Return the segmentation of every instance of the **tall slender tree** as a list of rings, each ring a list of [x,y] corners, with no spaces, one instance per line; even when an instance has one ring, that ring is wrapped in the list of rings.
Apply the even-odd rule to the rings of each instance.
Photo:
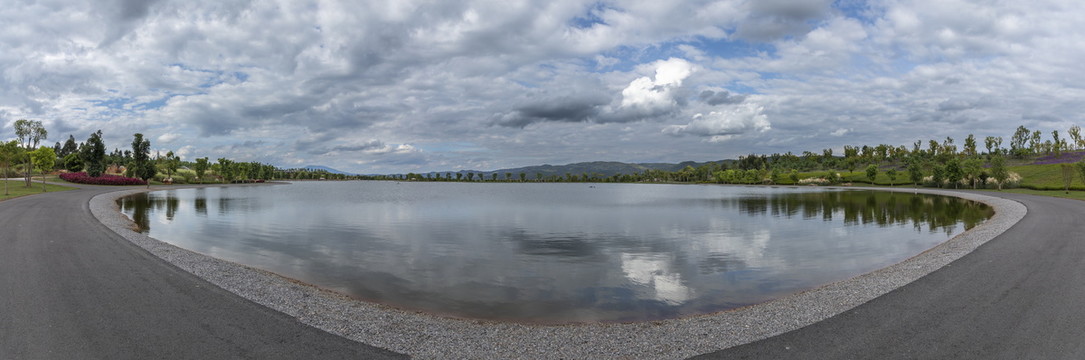
[[[84,168],[87,172],[88,176],[93,177],[99,177],[105,170],[106,166],[105,159],[106,154],[101,129],[96,132],[91,134],[83,147],[81,157],[83,160]]]
[[[42,186],[43,192],[47,192],[46,183],[46,175],[52,170],[55,165],[56,159],[56,155],[52,147],[45,146],[41,146],[37,150],[29,152],[32,159],[33,167],[37,169],[41,174],[42,180]]]
[[[220,158],[217,160],[219,167],[218,173],[220,177],[221,176],[223,183],[233,180],[234,174],[234,166],[232,161],[228,159],[224,158]]]
[[[985,139],[985,144],[987,151],[988,155],[992,155],[996,153],[1000,153],[1000,146],[1002,141],[1002,137],[988,136]]]
[[[1006,170],[1005,159],[1001,156],[996,156],[991,159],[991,175],[998,183],[998,190],[1001,191],[1003,187],[1004,182],[1009,178],[1009,173],[1007,169]]]
[[[970,156],[975,156],[977,153],[976,149],[977,145],[976,140],[973,134],[969,134],[965,140],[964,147],[964,151],[965,155]]]
[[[1085,140],[1083,140],[1081,133],[1081,129],[1078,125],[1073,125],[1068,131],[1070,137],[1072,142],[1071,147],[1076,150],[1077,149],[1085,148]]]
[[[1064,184],[1064,189],[1066,194],[1069,194],[1069,188],[1073,180],[1074,176],[1074,170],[1072,164],[1061,164],[1061,169],[1062,177]]]
[[[1085,183],[1085,159],[1074,164],[1074,166],[1078,173],[1083,183]]]
[[[17,140],[13,140],[8,142],[0,144],[0,167],[3,167],[0,170],[1,177],[6,178],[11,169],[13,162],[21,158],[21,149]],[[8,183],[5,179],[4,183],[5,195],[9,195]]]
[[[209,159],[206,157],[202,158],[197,158],[194,166],[194,170],[196,174],[198,180],[203,181],[203,177],[205,173],[209,167]]]
[[[1011,155],[1020,157],[1027,154],[1026,145],[1032,133],[1032,132],[1023,126],[1019,126],[1013,135],[1010,142],[1010,151]]]
[[[153,178],[157,171],[154,164],[151,160],[149,155],[150,149],[150,144],[149,140],[145,139],[141,133],[135,133],[132,148],[133,159],[131,165],[135,176],[147,182],[147,188],[150,184],[149,179]]]
[[[17,137],[23,145],[25,155],[24,159],[25,177],[26,188],[31,186],[31,179],[32,161],[29,154],[36,149],[41,140],[45,140],[48,134],[41,121],[33,120],[19,119],[14,124]]]
[[[177,171],[180,163],[180,158],[173,153],[172,151],[168,151],[165,157],[159,157],[158,162],[160,162],[166,172],[166,178],[172,181],[172,174]]]
[[[908,166],[909,179],[913,182],[914,187],[917,188],[919,183],[923,178],[923,174],[921,165],[917,159],[913,159]]]

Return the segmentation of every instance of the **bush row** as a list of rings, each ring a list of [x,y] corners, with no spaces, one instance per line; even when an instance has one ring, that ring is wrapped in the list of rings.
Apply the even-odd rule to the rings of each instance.
[[[98,177],[91,177],[85,172],[78,172],[74,173],[63,173],[59,175],[61,179],[71,182],[76,183],[96,185],[146,185],[147,183],[141,179],[125,177],[121,176],[104,174]]]

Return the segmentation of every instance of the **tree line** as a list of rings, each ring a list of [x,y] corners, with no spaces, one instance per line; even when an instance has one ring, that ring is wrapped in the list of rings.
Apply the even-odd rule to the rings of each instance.
[[[1040,155],[1060,156],[1066,152],[1085,149],[1085,139],[1077,125],[1068,129],[1065,137],[1056,129],[1046,139],[1043,132],[1019,125],[1004,148],[1002,136],[990,136],[980,139],[970,133],[959,145],[951,136],[940,140],[914,141],[911,146],[882,144],[857,146],[845,145],[841,154],[835,154],[832,148],[812,152],[761,155],[751,154],[735,160],[712,162],[696,167],[690,166],[674,171],[648,169],[630,174],[567,173],[563,175],[535,173],[470,172],[382,175],[347,175],[312,169],[283,169],[257,162],[243,162],[222,158],[212,161],[207,157],[185,161],[172,151],[151,153],[150,141],[140,133],[134,134],[130,149],[107,151],[101,130],[91,133],[85,142],[78,142],[72,134],[63,144],[59,141],[52,147],[40,146],[49,134],[40,121],[20,119],[14,125],[17,139],[0,145],[0,171],[7,177],[22,175],[27,186],[31,186],[31,175],[35,170],[43,174],[59,169],[73,172],[86,171],[91,178],[101,176],[109,170],[130,177],[167,183],[225,183],[288,179],[435,181],[502,182],[657,182],[753,184],[834,184],[855,180],[855,172],[860,169],[871,184],[880,175],[885,175],[893,186],[897,182],[940,187],[947,186],[957,187],[1002,186],[1015,180],[1007,169],[1007,161]],[[1075,172],[1085,178],[1085,162],[1072,167],[1068,165],[1061,167],[1067,190]],[[851,175],[848,180],[837,171],[846,171]]]
[[[1019,126],[1004,147],[1003,136],[987,136],[981,139],[970,133],[960,144],[952,136],[939,140],[917,140],[908,146],[883,144],[854,146],[843,145],[843,153],[835,153],[831,147],[818,152],[805,151],[800,154],[791,153],[764,155],[751,154],[738,159],[712,162],[696,167],[690,166],[674,171],[648,169],[630,174],[605,175],[593,173],[555,175],[489,172],[453,172],[420,174],[413,173],[362,177],[362,179],[412,181],[520,182],[649,182],[755,184],[811,184],[826,185],[854,181],[856,171],[862,170],[861,179],[873,183],[881,174],[889,179],[890,185],[905,183],[938,187],[973,187],[989,186],[1000,188],[1019,180],[1008,169],[1007,161],[1041,155],[1061,156],[1067,152],[1085,149],[1085,142],[1079,126],[1073,125],[1064,136],[1056,129],[1046,139],[1043,132]],[[1078,172],[1085,180],[1085,162],[1072,166],[1062,166],[1064,180]],[[838,172],[844,171],[853,176],[846,177]],[[1065,180],[1068,188],[1070,180]]]
[[[344,179],[348,177],[321,170],[297,169],[281,169],[269,164],[235,161],[224,157],[213,161],[206,157],[185,161],[172,151],[151,153],[151,142],[140,133],[134,134],[130,149],[116,149],[107,153],[101,129],[92,133],[81,143],[71,134],[64,143],[58,141],[51,147],[41,145],[48,137],[48,132],[40,121],[21,119],[14,122],[16,140],[0,143],[0,172],[6,177],[22,176],[26,187],[31,186],[32,173],[41,173],[43,186],[48,173],[58,170],[73,172],[86,172],[89,177],[95,178],[112,174],[148,181],[153,180],[165,183],[214,183],[255,182],[280,179]],[[7,192],[7,182],[5,182],[5,195]]]

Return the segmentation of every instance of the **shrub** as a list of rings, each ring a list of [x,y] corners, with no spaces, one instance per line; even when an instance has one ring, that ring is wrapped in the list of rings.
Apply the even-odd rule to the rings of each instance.
[[[831,183],[829,180],[822,178],[813,177],[815,178],[807,178],[799,180],[797,184],[804,185],[821,186],[826,185],[830,185]]]
[[[104,174],[98,177],[91,177],[85,172],[79,172],[75,173],[63,173],[59,175],[61,179],[69,182],[76,183],[96,185],[146,185],[147,183],[140,179],[125,177],[121,176]]]
[[[1022,178],[1019,174],[1014,172],[1010,172],[1008,177],[1005,182],[1002,186],[1003,189],[1015,188],[1019,187],[1021,182]],[[998,189],[998,183],[997,179],[993,178],[988,178],[986,186],[989,189]]]
[[[196,173],[194,170],[186,169],[178,169],[174,174],[174,183],[196,183]]]

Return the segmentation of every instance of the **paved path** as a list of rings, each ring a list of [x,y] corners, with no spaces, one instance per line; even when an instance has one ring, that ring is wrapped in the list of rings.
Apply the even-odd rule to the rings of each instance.
[[[397,354],[342,338],[303,324],[288,316],[236,296],[155,257],[106,228],[91,215],[87,203],[94,195],[119,189],[87,186],[79,190],[44,194],[0,201],[0,359],[217,359],[240,358],[267,359],[301,359],[394,358]]]
[[[92,196],[118,188],[86,187],[80,190],[31,196],[0,202],[0,359],[71,358],[384,358],[398,355],[311,328],[286,315],[242,299],[157,258],[104,227],[90,214],[87,203]],[[1023,202],[1030,213],[1010,230],[948,266],[910,284],[835,317],[779,336],[702,356],[706,358],[746,359],[951,358],[1085,358],[1085,307],[1085,202],[1014,194],[996,194]]]
[[[779,336],[705,355],[701,358],[740,359],[1085,359],[1085,209],[1085,201],[1010,194],[986,193],[1019,201],[1028,206],[1029,212],[1017,225],[959,260],[912,283],[837,316]]]

